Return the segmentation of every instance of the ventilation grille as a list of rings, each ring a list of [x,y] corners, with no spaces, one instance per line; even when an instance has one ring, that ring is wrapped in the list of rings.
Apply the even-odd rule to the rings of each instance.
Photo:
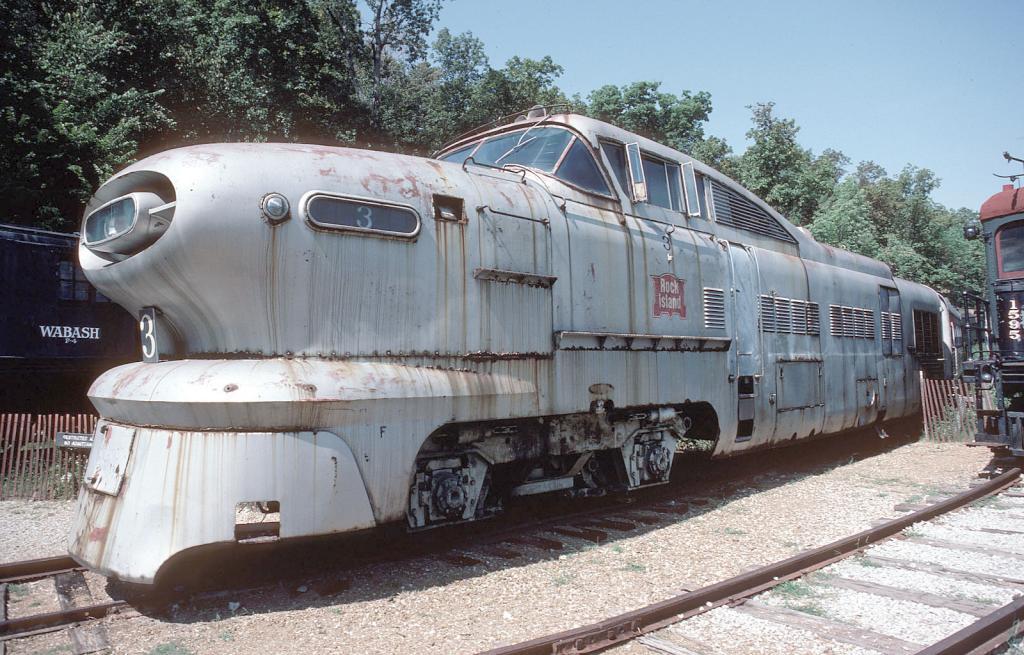
[[[748,199],[722,184],[712,179],[712,195],[716,221],[720,223],[751,232],[791,243],[796,243],[794,239],[779,222],[766,211]]]
[[[813,302],[767,295],[760,295],[761,329],[766,332],[772,332],[808,335],[820,335],[820,329],[819,304]]]
[[[724,291],[722,289],[708,288],[703,288],[704,325],[705,329],[719,329],[723,330],[726,328]]]
[[[894,312],[881,312],[881,327],[882,339],[902,340],[902,327],[901,314]]]
[[[830,332],[833,336],[866,339],[874,339],[876,335],[874,315],[874,310],[836,305],[830,305],[829,311],[830,327]],[[884,339],[887,332],[884,312],[882,323]]]

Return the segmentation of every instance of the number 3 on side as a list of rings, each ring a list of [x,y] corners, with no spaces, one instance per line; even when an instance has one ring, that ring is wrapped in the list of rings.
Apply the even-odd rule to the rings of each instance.
[[[140,310],[139,315],[139,324],[143,361],[149,363],[159,362],[159,354],[156,335],[156,325],[155,321],[156,313],[155,308],[151,307],[147,307]]]

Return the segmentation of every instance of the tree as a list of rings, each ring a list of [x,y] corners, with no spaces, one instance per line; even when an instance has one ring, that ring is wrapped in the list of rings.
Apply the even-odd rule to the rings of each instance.
[[[395,55],[404,57],[410,64],[424,57],[427,46],[427,38],[440,12],[441,0],[367,0],[370,17],[364,29],[370,67],[370,120],[372,128],[380,130],[381,126],[382,103],[387,79],[394,69]]]
[[[708,119],[712,109],[710,93],[703,91],[692,93],[688,89],[677,95],[660,91],[660,82],[640,81],[620,87],[610,85],[602,86],[589,94],[586,109],[588,114],[684,152],[691,152],[701,145],[705,146],[705,153],[714,153],[720,158],[729,151],[724,141],[717,139],[710,143],[705,142],[704,125]]]
[[[146,133],[173,125],[165,109],[159,103],[160,90],[145,90],[122,80],[118,72],[120,61],[131,56],[137,46],[129,34],[115,27],[106,27],[97,6],[86,5],[61,11],[45,5],[40,10],[26,2],[12,8],[20,29],[5,41],[3,59],[12,65],[2,74],[4,145],[0,157],[6,173],[0,181],[0,192],[9,200],[7,220],[29,223],[52,229],[67,229],[77,223],[78,213],[92,190],[119,165],[130,160],[139,148],[139,138]]]
[[[870,257],[878,257],[879,245],[870,216],[871,209],[864,192],[854,179],[848,179],[836,186],[834,195],[825,201],[814,217],[809,229],[815,238],[822,242]]]

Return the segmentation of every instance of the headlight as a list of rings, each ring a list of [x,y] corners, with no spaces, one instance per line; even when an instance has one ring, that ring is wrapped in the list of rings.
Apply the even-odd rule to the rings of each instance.
[[[158,195],[148,192],[133,192],[115,199],[101,206],[86,217],[84,224],[84,242],[87,247],[95,251],[128,255],[136,253],[152,243],[164,232],[170,223],[173,215],[175,202],[165,203]]]

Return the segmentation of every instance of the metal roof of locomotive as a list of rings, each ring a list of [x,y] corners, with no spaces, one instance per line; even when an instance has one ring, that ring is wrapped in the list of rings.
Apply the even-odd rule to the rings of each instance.
[[[993,195],[982,204],[978,217],[983,221],[1014,214],[1024,212],[1024,188],[1016,188],[1011,184],[1005,184],[1001,191]]]
[[[587,138],[591,146],[598,149],[600,140],[605,139],[622,143],[638,143],[641,149],[666,160],[684,163],[692,163],[695,171],[726,186],[749,200],[779,222],[797,243],[802,257],[813,260],[843,265],[853,269],[885,277],[893,277],[891,269],[887,264],[872,258],[818,242],[806,228],[795,225],[768,204],[737,181],[718,170],[682,152],[604,121],[574,113],[549,114],[539,119],[517,120],[491,128],[471,131],[446,144],[434,154],[435,157],[464,145],[499,133],[543,125],[562,125],[574,130]]]

